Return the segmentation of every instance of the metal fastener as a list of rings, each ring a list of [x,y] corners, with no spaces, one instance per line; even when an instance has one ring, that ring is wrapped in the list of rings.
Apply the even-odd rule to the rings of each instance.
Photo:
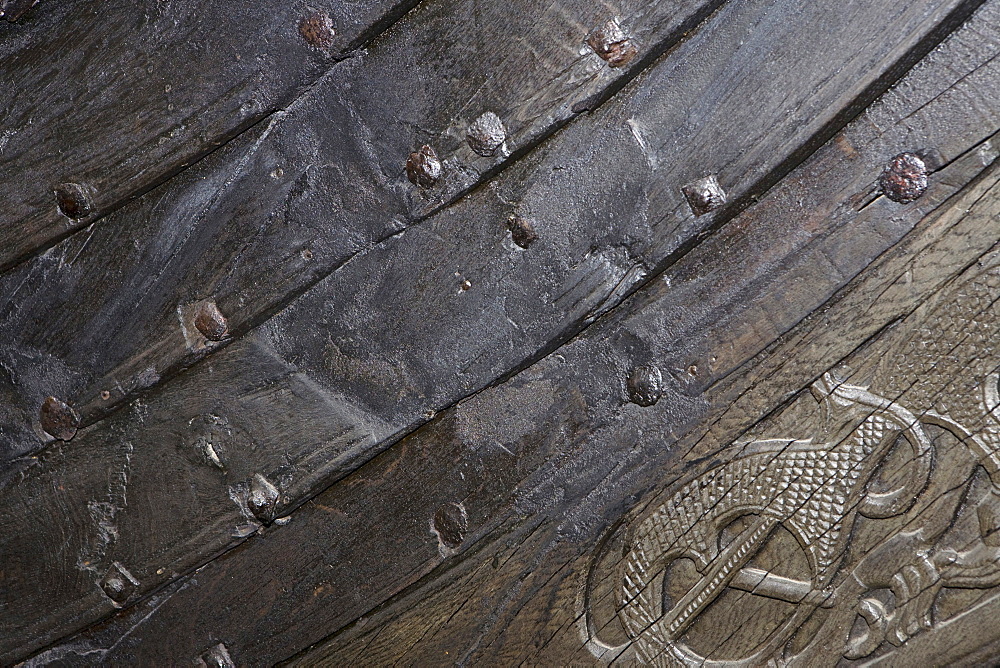
[[[93,209],[89,188],[75,183],[63,183],[55,187],[54,192],[59,210],[63,215],[75,220],[84,218],[92,213]]]
[[[512,241],[521,248],[526,249],[538,238],[538,236],[530,220],[516,214],[512,214],[508,219],[507,227],[511,235]]]
[[[195,326],[202,335],[207,339],[211,341],[219,341],[225,338],[228,333],[228,324],[227,320],[213,301],[204,301],[198,305],[195,313],[194,322]]]
[[[122,607],[137,589],[140,583],[118,562],[114,562],[100,583],[100,587],[104,592],[114,603],[118,607]]]
[[[654,405],[662,396],[662,376],[660,370],[654,366],[641,366],[633,369],[626,382],[626,390],[630,402],[642,407],[648,407]]]
[[[423,145],[419,150],[410,154],[405,167],[407,176],[410,181],[422,188],[430,188],[434,186],[443,174],[442,165],[434,149],[428,145]]]
[[[603,25],[593,30],[586,38],[586,42],[598,56],[607,62],[610,67],[615,68],[626,65],[634,59],[638,51],[631,39],[629,39],[616,20],[612,19]]]
[[[39,414],[39,418],[42,429],[55,439],[66,441],[71,440],[77,432],[80,422],[80,417],[74,409],[58,398],[49,395],[42,403]]]
[[[485,157],[491,157],[495,155],[497,150],[503,145],[506,139],[506,131],[499,117],[494,112],[485,112],[469,126],[467,133],[467,142],[474,152]]]
[[[325,12],[315,12],[301,19],[298,26],[300,35],[312,46],[323,49],[327,49],[332,46],[336,35],[332,19]]]
[[[894,156],[884,168],[879,178],[878,183],[880,189],[887,198],[898,203],[909,203],[923,195],[927,188],[928,182],[928,174],[926,165],[923,159],[914,153],[905,152]]]
[[[720,207],[727,201],[726,192],[722,189],[714,175],[710,175],[695,181],[680,188],[695,216],[700,216]]]
[[[249,495],[247,501],[249,510],[259,520],[265,523],[273,521],[279,496],[278,489],[261,474],[255,474],[250,484]]]

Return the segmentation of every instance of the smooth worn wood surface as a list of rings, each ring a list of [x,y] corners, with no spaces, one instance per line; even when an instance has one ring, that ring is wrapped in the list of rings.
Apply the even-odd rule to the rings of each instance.
[[[696,110],[662,103],[710,72],[739,67],[749,90],[760,85],[779,63],[742,58],[734,33],[803,17],[791,37],[816,20],[805,14],[773,15],[754,3],[727,4],[697,33],[604,106],[509,167],[495,183],[351,260],[258,330],[142,398],[24,464],[7,486],[5,554],[17,588],[2,636],[19,639],[6,656],[17,658],[124,605],[114,617],[49,647],[28,664],[203,661],[221,643],[235,664],[390,663],[584,664],[614,660],[679,661],[757,655],[764,628],[804,628],[775,651],[806,665],[831,665],[844,654],[904,660],[913,642],[976,625],[964,610],[990,604],[990,453],[960,429],[989,443],[991,354],[997,203],[997,3],[990,2],[924,58],[933,43],[954,29],[943,6],[933,20],[912,15],[926,37],[859,44],[858,75],[878,52],[888,74],[830,84],[828,106],[806,127],[789,118],[826,79],[810,77],[797,98],[774,100],[771,122],[757,106],[740,116],[744,136],[707,124],[686,134],[717,132],[713,149],[733,151],[715,174],[737,205],[695,220],[680,191],[692,152],[675,131],[669,113],[712,119],[740,113],[740,91]],[[621,579],[643,535],[669,535],[650,517],[687,485],[765,454],[776,462],[837,451],[875,415],[937,458],[912,508],[893,507],[878,485],[844,491],[852,501],[824,511],[856,542],[846,557],[793,522],[809,501],[761,524],[778,497],[750,493],[756,509],[743,519],[719,510],[725,537],[701,555],[710,570],[724,547],[754,537],[758,561],[726,574],[728,589],[676,638],[636,623],[663,599]],[[928,191],[911,203],[893,202],[875,186],[883,166],[901,151],[918,151],[930,167]],[[785,599],[813,577],[846,592],[828,607],[748,594],[755,572],[784,577]],[[870,453],[848,464],[879,468],[887,490],[924,470],[881,440],[866,436]],[[836,126],[868,105],[871,84],[904,74],[893,64],[923,57],[922,62],[845,128]],[[627,178],[607,178],[608,165],[571,159],[587,141],[616,155]],[[618,203],[639,197],[624,186],[639,188],[649,206],[625,213],[661,232],[617,238],[638,225],[615,217]],[[788,82],[824,66],[836,80],[844,64],[807,60],[789,44]],[[521,249],[504,228],[511,213],[530,219],[538,238]],[[661,117],[659,153],[644,152],[631,129]],[[980,641],[959,641],[940,655],[957,661],[993,641],[981,628]],[[926,578],[935,596],[907,596],[895,574]],[[677,600],[705,576],[681,563],[675,573]],[[850,590],[848,572],[897,599]],[[874,30],[860,7],[843,29]],[[795,545],[828,557],[821,575]],[[816,417],[824,405],[844,413],[833,426]],[[878,521],[860,511],[862,497],[884,508]],[[58,536],[64,550],[37,550],[47,536]],[[300,507],[309,497],[355,468],[354,472]],[[692,527],[713,513],[699,506]],[[36,573],[61,574],[32,585]],[[941,395],[969,398],[938,405]],[[765,139],[748,131],[754,117]]]
[[[307,65],[281,64],[291,96],[259,123],[232,126],[211,154],[192,165],[174,165],[131,195],[183,170],[129,204],[124,193],[52,247],[0,272],[0,435],[5,449],[0,461],[0,662],[28,665],[705,665],[974,665],[995,660],[1000,637],[990,618],[1000,596],[1000,361],[995,353],[1000,289],[1000,1],[931,0],[891,6],[857,2],[694,1],[672,6],[455,2],[427,0],[379,35],[404,9],[352,13],[358,35],[327,43],[326,19],[267,28],[308,44]],[[18,12],[4,63],[51,52],[58,17],[84,6],[50,0]],[[177,3],[175,27],[210,34],[215,9]],[[229,90],[208,77],[193,84],[209,105]],[[80,118],[99,119],[125,103],[111,95]],[[248,47],[292,58],[284,37]],[[122,149],[142,152],[147,134],[122,132]],[[35,163],[22,151],[8,163],[30,177]],[[170,110],[146,101],[157,122],[170,123]],[[202,151],[189,135],[170,151]],[[290,18],[319,8],[282,6]],[[84,43],[80,52],[122,58]]]
[[[13,21],[0,24],[0,77],[5,128],[0,136],[0,172],[7,176],[0,198],[0,268],[5,268],[74,231],[78,231],[206,155],[242,131],[293,102],[340,58],[372,39],[415,4],[416,0],[363,0],[348,4],[326,0],[309,4],[261,2],[238,8],[202,0],[179,2],[112,0],[98,4],[79,0],[40,3]],[[57,204],[66,185],[78,193],[64,215]]]
[[[554,4],[539,18],[531,2],[482,6],[474,1],[427,3],[361,54],[335,66],[312,89],[176,179],[6,275],[0,289],[6,300],[3,333],[28,361],[8,360],[14,371],[12,395],[22,398],[3,410],[10,429],[5,456],[11,458],[32,450],[25,419],[37,411],[35,383],[52,387],[89,424],[220,346],[199,336],[189,316],[191,304],[211,298],[229,320],[226,342],[254,327],[348,260],[399,233],[439,206],[452,201],[568,121],[616,91],[714,9],[714,3],[692,0],[666,13],[632,1],[621,8],[634,42],[642,41],[642,54],[613,69],[583,42],[592,26],[605,20],[607,11],[576,0]],[[445,166],[441,181],[428,189],[414,187],[403,173],[408,154],[430,141]],[[491,156],[480,156],[467,144],[467,129],[486,112],[501,115],[507,139]],[[427,39],[478,22],[496,29],[478,31],[466,41]],[[38,378],[37,356],[49,357],[60,379]]]

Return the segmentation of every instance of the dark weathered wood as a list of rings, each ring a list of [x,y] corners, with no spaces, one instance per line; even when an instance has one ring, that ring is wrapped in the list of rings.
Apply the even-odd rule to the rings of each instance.
[[[29,451],[28,418],[36,412],[37,386],[46,385],[78,409],[85,426],[141,391],[181,370],[217,347],[194,332],[189,305],[211,297],[228,318],[229,340],[261,322],[345,261],[401,230],[439,206],[453,200],[581,112],[611,95],[716,7],[716,0],[687,0],[681,5],[649,7],[635,0],[622,4],[619,20],[642,50],[629,64],[611,69],[584,41],[592,26],[606,20],[608,8],[577,0],[553,3],[538,17],[534,1],[520,4],[431,3],[415,11],[362,55],[338,65],[303,97],[172,181],[6,276],[0,291],[6,298],[4,335],[27,356],[50,355],[61,377],[15,379],[23,413],[4,418],[11,427],[7,457]],[[407,181],[403,170],[408,152],[431,142],[445,164],[443,181],[425,192]],[[477,155],[467,143],[466,131],[485,112],[500,114],[508,137],[493,157]],[[477,22],[481,27],[467,39],[426,42],[428,35],[443,34]],[[20,362],[7,360],[13,376],[37,374]]]
[[[858,349],[857,360],[847,359],[838,369],[869,367],[844,383],[870,380],[872,366],[927,345],[929,335],[954,344],[954,360],[889,396],[911,404],[924,415],[920,397],[950,397],[949,385],[956,380],[971,386],[985,382],[1000,362],[992,353],[999,336],[997,295],[943,320],[934,317],[942,308],[967,297],[969,279],[997,274],[997,228],[993,221],[1000,204],[1000,174],[995,170],[918,227],[894,252],[867,272],[827,312],[809,318],[793,336],[735,378],[724,392],[712,387],[699,401],[684,401],[684,389],[675,385],[660,401],[672,403],[648,417],[648,410],[630,406],[614,411],[608,391],[586,402],[591,415],[606,416],[586,437],[574,432],[552,450],[553,465],[521,483],[511,497],[522,514],[526,497],[540,500],[532,514],[542,527],[526,521],[519,530],[506,527],[501,539],[484,532],[500,521],[494,507],[480,516],[483,528],[469,543],[470,554],[402,592],[393,602],[363,618],[327,644],[300,657],[295,663],[318,666],[346,662],[377,665],[393,662],[416,665],[447,660],[508,664],[591,663],[597,658],[581,646],[587,638],[582,592],[591,563],[600,556],[598,539],[605,528],[614,528],[622,504],[640,509],[656,507],[650,495],[635,504],[648,484],[656,491],[672,488],[670,481],[728,460],[718,447],[804,427],[811,427],[810,394],[801,392],[796,403],[763,425],[753,426],[793,390],[788,376],[760,375],[770,364],[780,364],[811,380],[840,361],[835,350],[803,359],[794,353],[804,349],[797,334],[820,333],[844,350]],[[523,384],[543,385],[555,381],[565,388],[576,386],[600,392],[585,361],[601,349],[609,356],[632,357],[614,342],[616,328],[600,326],[561,351],[562,360],[548,360],[514,378],[509,392]],[[941,648],[937,656],[946,663],[994,639],[996,631],[977,624],[971,632],[980,636],[952,642],[948,621],[927,636],[915,635],[918,646],[898,666],[928,657],[927,643]],[[700,426],[676,442],[685,425],[712,425],[712,415],[730,411],[729,395],[755,394],[759,403],[754,413],[740,411],[702,451],[685,456],[685,447],[705,432]],[[869,329],[849,326],[858,311],[856,298],[870,303],[871,326],[881,329],[907,313],[914,314],[872,344]],[[504,400],[499,387],[476,396],[477,405],[457,407],[455,415],[489,416]],[[599,628],[605,640],[624,642],[628,637],[613,632],[606,614]],[[620,452],[620,459],[605,462],[592,454],[598,446]],[[649,325],[650,314],[637,311],[624,324]],[[481,437],[486,443],[498,437],[497,428],[482,423]],[[449,435],[435,446],[463,447],[462,439]],[[551,493],[575,488],[574,501]],[[975,429],[991,418],[982,415],[967,424]],[[915,312],[929,292],[942,292]],[[979,322],[985,326],[982,336],[970,335]],[[602,569],[608,580],[621,576]],[[967,513],[962,531],[971,530]],[[964,276],[952,279],[971,263]]]
[[[890,18],[870,7],[840,7],[819,38],[804,28],[829,15],[818,6],[789,18],[736,4],[719,12],[707,26],[671,54],[626,97],[563,133],[556,148],[519,164],[505,179],[404,237],[370,269],[360,255],[350,264],[373,277],[351,285],[373,285],[375,275],[400,296],[426,283],[440,284],[447,302],[428,311],[409,310],[405,316],[432,322],[438,309],[454,309],[451,286],[474,285],[461,309],[482,319],[477,294],[488,285],[510,316],[520,311],[536,331],[490,326],[494,339],[481,338],[482,350],[503,350],[527,333],[533,343],[513,348],[517,359],[492,364],[490,381],[573,333],[587,320],[620,300],[650,269],[665,266],[703,231],[731,216],[730,206],[695,219],[679,188],[706,173],[717,174],[733,201],[746,198],[768,185],[950,30],[976,3],[930,2],[931,14],[907,4]],[[144,202],[112,228],[109,221],[7,277],[8,314],[3,331],[26,356],[52,356],[52,378],[10,360],[13,401],[4,420],[14,428],[12,455],[24,453],[32,442],[27,431],[41,399],[58,391],[89,425],[126,399],[170,376],[221,345],[205,343],[191,325],[186,304],[212,297],[228,317],[231,336],[239,336],[342,262],[407,225],[393,209],[397,197],[423,199],[402,176],[403,154],[424,140],[415,121],[372,127],[399,111],[392,98],[379,113],[355,109],[357,98],[372,106],[383,96],[363,94],[372,86],[382,85],[401,64],[390,53],[378,76],[354,82],[347,70],[365,68],[364,61],[341,64],[308,98],[263,129],[246,156],[232,150],[233,169],[193,171],[189,179]],[[511,246],[504,263],[479,250],[497,245],[502,227],[513,212],[533,221],[546,236],[527,254]],[[332,277],[317,287],[303,324],[290,314],[279,329],[315,330],[317,314],[336,306],[345,295]],[[121,254],[120,230],[155,240],[109,268],[88,258]],[[440,400],[423,401],[418,414],[454,400],[482,383],[474,380],[446,396],[439,378],[430,374],[422,382],[436,385]],[[384,261],[399,269],[432,264],[421,283],[385,273]],[[746,64],[759,49],[769,49],[774,29],[788,35],[767,63]],[[505,279],[505,274],[518,265],[530,273],[527,294]],[[858,38],[859,25],[873,32],[879,20],[891,20],[896,30]],[[645,202],[622,218],[617,201],[627,194]],[[451,380],[456,359],[442,354],[437,361]],[[776,86],[771,68],[780,65],[788,81]],[[832,62],[820,46],[822,40],[843,57]],[[441,95],[402,109],[427,110]],[[444,276],[437,258],[447,255],[454,266]],[[70,295],[102,294],[104,298],[82,303]],[[390,310],[365,307],[371,321]],[[372,50],[391,50],[394,33]],[[347,218],[330,229],[330,210]],[[382,344],[363,355],[382,360]],[[411,344],[423,327],[402,334]],[[760,103],[751,109],[742,101],[750,95]],[[593,201],[580,201],[580,191],[593,192]],[[743,26],[753,26],[748,40],[740,37]],[[393,358],[397,342],[386,341]],[[460,356],[474,353],[458,344]]]
[[[239,8],[202,0],[171,2],[115,0],[95,4],[78,0],[40,4],[17,22],[0,24],[0,86],[3,90],[4,131],[0,138],[0,172],[5,175],[0,201],[0,268],[7,268],[25,256],[86,225],[157,184],[301,95],[337,59],[371,39],[415,4],[416,0],[363,0],[348,4],[325,0],[307,5],[261,1]],[[87,202],[77,200],[70,217],[59,212],[55,191],[63,184],[77,184]]]
[[[296,512],[287,526],[276,527],[205,567],[161,597],[140,604],[104,628],[69,641],[40,658],[99,656],[109,662],[170,656],[183,661],[222,641],[239,663],[270,663],[372,611],[379,603],[402,591],[404,597],[383,607],[388,618],[436,589],[466,570],[475,570],[477,589],[449,588],[447,618],[460,609],[486,611],[482,616],[455,614],[455,632],[438,638],[467,657],[496,661],[530,659],[524,637],[562,635],[540,657],[555,661],[580,648],[573,598],[597,536],[650,487],[660,487],[695,437],[674,448],[664,447],[686,432],[703,432],[734,397],[757,396],[760,403],[719,424],[726,432],[698,453],[715,453],[775,406],[775,400],[802,387],[840,358],[822,354],[799,367],[802,383],[752,381],[761,360],[729,387],[717,384],[698,397],[685,366],[706,336],[734,367],[766,347],[923,219],[896,253],[864,276],[872,285],[857,294],[872,301],[901,274],[929,277],[924,289],[933,290],[995,243],[995,169],[955,199],[954,194],[996,157],[983,140],[1000,126],[994,108],[969,109],[974,96],[996,90],[998,77],[989,38],[997,11],[995,2],[884,98],[758,204],[736,218],[718,237],[681,259],[666,277],[675,289],[659,292],[665,280],[652,284],[578,340],[498,386],[482,392],[453,408]],[[924,197],[908,206],[866,196],[884,161],[919,138],[939,151],[942,163]],[[799,279],[805,296],[786,301],[774,329],[751,329],[761,319],[753,308],[798,275],[795,262],[804,247],[830,259]],[[649,410],[624,404],[624,380],[634,366],[652,364],[663,370],[663,398]],[[385,657],[397,656],[412,644],[393,646],[392,638],[419,640],[404,619],[385,633]],[[870,332],[850,328],[823,332],[847,352],[866,340]],[[797,240],[768,257],[761,252],[776,227]],[[280,488],[302,494],[309,486],[309,462]],[[815,217],[800,216],[802,196],[827,208]],[[897,315],[887,308],[871,314],[875,332]],[[334,652],[367,626],[359,623],[324,652]],[[919,304],[925,292],[907,291],[897,308]],[[515,557],[488,561],[491,550],[515,549]],[[246,610],[248,614],[227,620],[214,613],[219,609]],[[538,520],[546,524],[520,548],[514,548]],[[719,290],[718,276],[731,272],[733,287]],[[513,619],[531,631],[504,633]],[[705,305],[705,312],[680,313],[682,305]],[[950,104],[964,104],[962,115],[950,116]],[[687,326],[698,327],[698,337],[683,335]],[[708,370],[724,375],[722,364]]]

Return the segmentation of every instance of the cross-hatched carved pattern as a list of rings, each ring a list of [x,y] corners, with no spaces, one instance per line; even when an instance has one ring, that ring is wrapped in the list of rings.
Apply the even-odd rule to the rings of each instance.
[[[863,422],[848,438],[832,447],[819,447],[798,442],[740,458],[711,470],[679,489],[636,529],[631,552],[624,565],[620,615],[632,638],[641,638],[640,653],[653,649],[654,653],[671,642],[656,625],[661,613],[656,593],[651,585],[671,559],[680,556],[693,557],[702,568],[718,554],[719,533],[725,521],[742,511],[765,514],[777,520],[793,524],[813,557],[817,582],[821,581],[833,564],[848,501],[860,479],[864,460],[884,437],[887,425],[883,415],[875,414]]]
[[[994,370],[1000,359],[994,352],[1000,343],[1000,330],[997,326],[1000,291],[1000,270],[994,269],[969,280],[943,296],[939,305],[930,313],[925,322],[891,359],[875,390],[891,399],[898,400],[916,415],[932,410],[974,429],[980,427],[983,419],[979,388],[984,378]]]

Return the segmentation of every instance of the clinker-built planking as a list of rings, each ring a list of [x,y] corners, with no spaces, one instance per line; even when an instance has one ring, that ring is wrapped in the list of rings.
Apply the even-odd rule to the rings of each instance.
[[[575,621],[583,613],[571,604],[597,535],[684,455],[684,448],[663,449],[664,441],[701,432],[718,416],[715,382],[727,377],[841,287],[910,231],[940,241],[942,219],[966,246],[945,265],[926,255],[938,283],[922,285],[929,292],[995,242],[985,221],[995,214],[988,168],[995,154],[987,140],[1000,126],[994,109],[969,104],[982,91],[995,91],[998,79],[989,45],[997,10],[992,2],[884,98],[754,205],[572,344],[432,421],[274,528],[112,621],[38,657],[100,656],[107,662],[171,656],[178,661],[222,651],[239,663],[272,663],[383,605],[372,621],[392,624],[383,636],[361,623],[335,638],[315,659],[439,661],[445,648],[486,661],[587,659]],[[482,280],[512,207],[495,205],[497,228],[483,243],[441,233],[462,221],[461,204],[352,260],[257,334],[211,357],[198,370],[50,452],[19,486],[24,508],[38,508],[39,491],[88,476],[97,491],[112,497],[109,507],[87,505],[77,541],[96,556],[95,575],[124,572],[141,584],[138,594],[201,561],[264,521],[288,511],[443,406],[522,367],[622,300],[635,279],[598,286],[593,302],[560,307],[565,324],[523,333],[498,332],[506,346],[480,341],[488,295],[545,294],[535,279],[501,267],[496,280]],[[778,19],[754,12],[753,2],[729,6],[625,95],[506,172],[497,189],[503,198],[531,186],[534,174],[569,170],[567,196],[594,196],[585,164],[576,178],[566,153],[618,119],[641,119],[629,104],[651,103],[658,71],[711,70],[699,57],[731,62],[711,47],[750,26]],[[780,179],[806,149],[873,92],[864,83],[844,77],[845,88],[828,90],[835,106],[806,130],[773,129],[757,151],[792,146],[744,179],[720,178],[737,199]],[[191,489],[189,475],[201,481],[185,508],[215,517],[200,534],[154,552],[145,533],[166,495],[151,494],[149,508],[133,500],[135,481],[120,480],[107,456],[122,456],[132,472],[155,471],[169,489]],[[413,249],[455,259],[464,248],[483,273],[454,276],[454,292],[429,289],[443,278],[421,271],[417,292],[378,273],[374,288],[349,294],[389,258],[400,264]],[[918,151],[931,163],[928,191],[908,205],[879,196],[878,176],[904,151]],[[757,396],[761,405],[731,420],[723,439],[699,446],[705,455],[716,451],[805,382],[741,385],[736,373],[735,399]],[[885,42],[858,44],[882,54],[887,68],[914,60],[954,26],[941,11],[905,47]],[[529,210],[537,238],[516,258],[541,264],[552,284],[556,208]],[[651,191],[689,212],[681,187],[693,182],[648,162],[659,155],[643,146]],[[249,406],[267,407],[281,398],[302,419],[281,429],[264,416],[244,417]],[[357,315],[374,308],[371,318],[317,318],[338,294],[348,294]],[[344,349],[357,340],[373,346],[372,360],[415,360],[430,340],[436,355],[405,364],[374,364]],[[210,436],[157,437],[134,449],[154,432],[187,424]],[[175,512],[160,538],[182,536],[194,516]],[[486,596],[503,591],[504,606],[466,602],[473,581]],[[319,325],[336,345],[316,350],[306,335]],[[259,610],[252,618],[218,618],[218,608]],[[857,58],[857,71],[887,86],[865,57]],[[558,180],[539,180],[536,197],[558,194]],[[94,535],[103,513],[111,513],[115,534]],[[598,223],[567,219],[566,229],[602,231]],[[220,388],[237,385],[244,374],[262,378],[220,397]],[[456,625],[437,634],[424,621],[449,619]],[[649,266],[664,266],[676,258],[649,252]],[[537,656],[524,654],[526,636],[539,638]],[[380,311],[376,295],[403,292]],[[854,29],[867,28],[861,7],[851,15]],[[626,156],[624,145],[607,141],[597,147]],[[435,323],[435,332],[411,325],[410,317]],[[412,239],[427,228],[440,245]],[[56,609],[56,625],[80,624]],[[800,14],[797,33],[816,20]],[[427,619],[414,622],[404,611],[411,607]],[[75,609],[96,605],[88,592]],[[841,335],[840,347],[865,341]],[[190,420],[175,413],[182,406],[195,414]],[[545,314],[522,306],[514,315]],[[905,294],[914,307],[924,293]],[[815,364],[818,375],[836,359]],[[886,309],[882,326],[899,311]],[[207,403],[189,406],[197,392]],[[469,304],[478,287],[487,295]],[[108,445],[88,448],[89,438]]]

